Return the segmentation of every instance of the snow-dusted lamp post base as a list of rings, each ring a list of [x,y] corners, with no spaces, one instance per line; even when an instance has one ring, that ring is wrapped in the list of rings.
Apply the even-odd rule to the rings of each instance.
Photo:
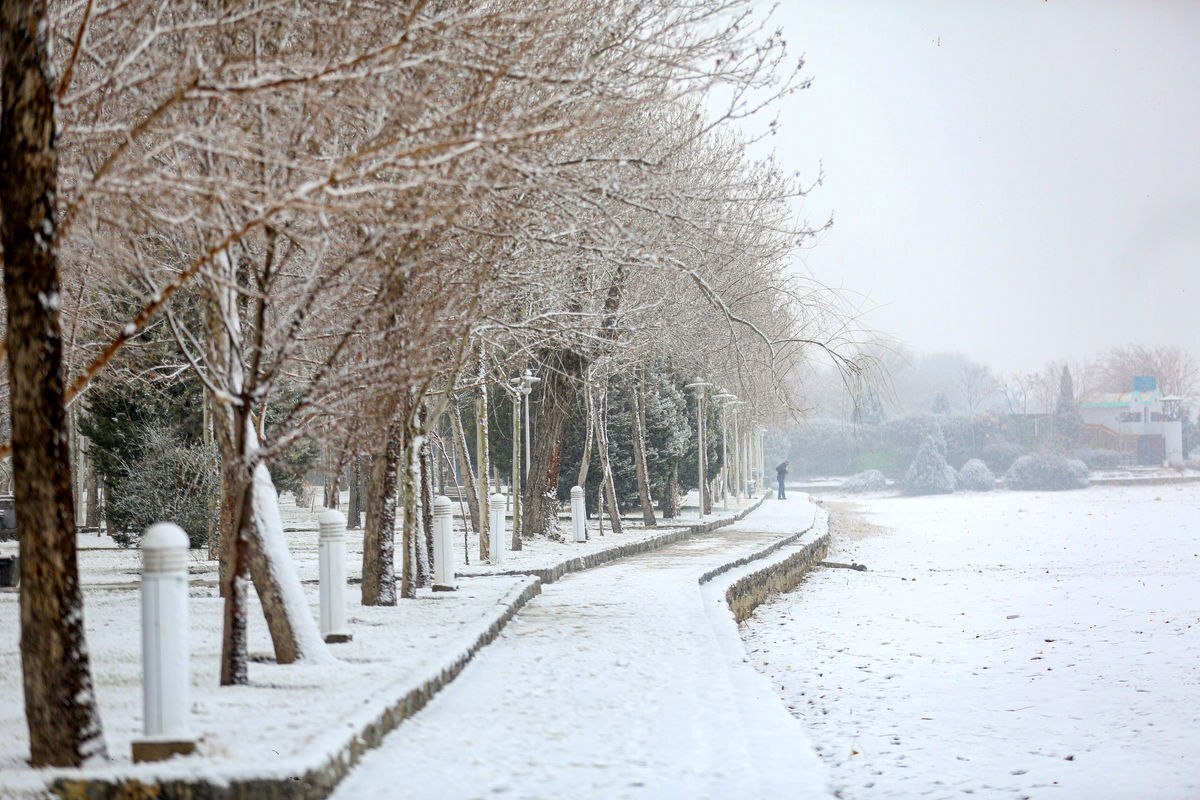
[[[131,743],[134,762],[155,761],[195,752],[195,740],[190,734],[188,725],[190,676],[189,664],[186,555],[189,540],[183,530],[172,523],[158,523],[147,528],[142,542],[143,562],[142,598],[144,738]]]
[[[348,631],[345,606],[345,543],[346,517],[337,509],[328,509],[319,515],[319,564],[320,630],[326,643],[344,643],[352,640],[352,634]]]
[[[452,504],[448,497],[440,494],[434,501],[434,574],[433,591],[455,591],[457,588],[453,566],[452,531]]]
[[[492,566],[501,565],[503,557],[503,546],[505,527],[505,510],[506,500],[505,496],[499,493],[495,493],[489,499],[490,516],[489,560]]]
[[[586,509],[585,490],[578,485],[571,488],[571,515],[573,534],[573,541],[578,542],[585,542],[587,538],[586,531]]]

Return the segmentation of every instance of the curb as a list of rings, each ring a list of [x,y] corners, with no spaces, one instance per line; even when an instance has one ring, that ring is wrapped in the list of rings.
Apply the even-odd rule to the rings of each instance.
[[[509,595],[501,612],[465,651],[378,711],[346,743],[315,766],[287,778],[241,778],[218,775],[196,779],[140,779],[131,777],[59,778],[44,788],[53,796],[66,800],[246,800],[322,800],[330,795],[366,752],[380,745],[385,736],[424,707],[442,689],[452,682],[482,648],[493,642],[514,616],[547,585],[572,572],[593,568],[618,559],[655,550],[733,524],[759,508],[766,499],[766,493],[754,503],[731,517],[677,528],[668,533],[565,560],[549,568],[486,573],[482,575],[528,576],[532,580],[514,595]],[[782,547],[782,541],[764,550],[763,555]],[[783,541],[794,541],[802,533]]]
[[[793,590],[816,565],[826,557],[831,541],[831,535],[828,530],[829,513],[814,504],[814,517],[809,526],[797,533],[780,540],[754,553],[712,570],[701,576],[699,583],[703,585],[722,575],[798,544],[801,538],[811,533],[821,521],[824,532],[786,557],[773,561],[734,580],[725,591],[725,600],[736,622],[740,623],[751,616],[757,607],[775,595]]]
[[[760,507],[767,497],[764,493],[756,502],[729,518],[711,521],[706,523],[683,526],[657,536],[568,559],[552,567],[482,573],[486,575],[504,575],[508,576],[535,575],[544,584],[552,583],[568,574],[597,567],[615,560],[656,550],[687,539],[725,527],[741,520]]]

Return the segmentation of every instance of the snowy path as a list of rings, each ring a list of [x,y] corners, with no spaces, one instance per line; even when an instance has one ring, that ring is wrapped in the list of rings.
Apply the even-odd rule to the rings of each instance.
[[[806,736],[770,692],[745,691],[745,680],[762,681],[744,661],[744,652],[730,653],[724,637],[736,637],[731,616],[709,613],[698,579],[704,572],[780,539],[781,534],[750,531],[757,516],[808,515],[793,530],[804,528],[812,513],[803,498],[771,504],[736,527],[570,577],[550,585],[521,612],[494,644],[484,650],[454,683],[363,760],[334,796],[345,799],[385,796],[562,798],[687,797],[823,797],[824,778]]]
[[[832,560],[865,562],[871,571],[826,570],[813,573],[797,591],[759,609],[746,626],[750,654],[802,720],[847,799],[947,797],[1196,800],[1200,793],[1200,485],[1094,488],[1079,492],[962,494],[930,498],[876,497],[851,500],[870,527],[835,513]]]

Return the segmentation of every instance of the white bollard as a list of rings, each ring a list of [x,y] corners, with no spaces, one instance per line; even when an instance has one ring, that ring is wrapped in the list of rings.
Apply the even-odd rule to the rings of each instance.
[[[151,761],[193,752],[196,744],[189,731],[190,688],[188,620],[187,536],[179,526],[171,523],[157,523],[147,528],[141,543],[143,561],[142,600],[143,688],[145,741],[132,742],[134,761]]]
[[[585,542],[587,538],[586,531],[586,509],[585,490],[579,486],[574,486],[571,490],[571,514],[574,542]]]
[[[489,550],[489,560],[492,565],[500,565],[503,557],[503,546],[505,527],[505,508],[506,500],[505,496],[499,493],[494,493],[490,499]]]
[[[328,509],[319,514],[319,583],[320,605],[320,631],[326,643],[349,642],[352,638],[347,625],[345,593],[346,588],[345,565],[345,545],[346,517],[337,509]]]
[[[432,587],[434,591],[453,591],[457,589],[453,567],[452,530],[453,522],[451,501],[447,497],[439,495],[434,501],[434,582]]]

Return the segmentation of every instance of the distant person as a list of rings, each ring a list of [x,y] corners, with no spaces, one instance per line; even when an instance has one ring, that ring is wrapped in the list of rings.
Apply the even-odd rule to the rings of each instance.
[[[788,466],[789,462],[785,460],[776,467],[778,486],[778,499],[786,499],[785,486],[785,480],[788,473]]]

